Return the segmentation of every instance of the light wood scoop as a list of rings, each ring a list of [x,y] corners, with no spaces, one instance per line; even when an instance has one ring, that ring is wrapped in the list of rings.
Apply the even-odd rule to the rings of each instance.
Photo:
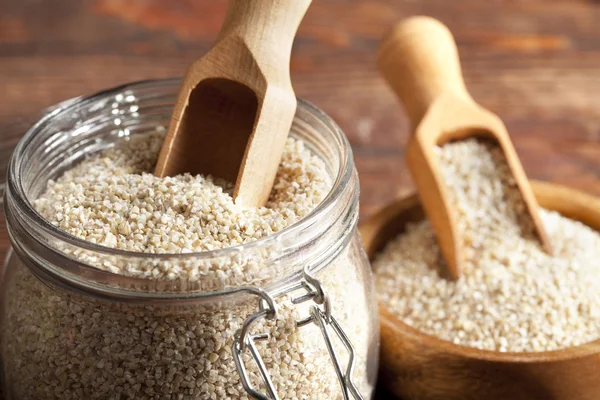
[[[296,109],[296,99],[291,83],[289,67],[292,44],[298,27],[312,0],[231,0],[223,26],[213,47],[190,67],[185,76],[154,174],[161,177],[186,173],[211,175],[236,184],[233,196],[236,203],[251,207],[262,206],[268,199]]]
[[[458,231],[456,217],[443,182],[434,148],[448,142],[472,137],[487,138],[495,140],[504,153],[509,167],[520,191],[539,238],[545,250],[550,251],[550,245],[538,212],[538,205],[506,129],[500,118],[475,103],[465,87],[455,42],[448,28],[435,19],[427,17],[412,17],[398,24],[383,41],[379,51],[378,64],[383,74],[404,104],[410,118],[414,132],[406,149],[406,159],[426,212],[435,232],[443,255],[448,265],[451,277],[457,279],[461,274],[463,259],[463,250]]]

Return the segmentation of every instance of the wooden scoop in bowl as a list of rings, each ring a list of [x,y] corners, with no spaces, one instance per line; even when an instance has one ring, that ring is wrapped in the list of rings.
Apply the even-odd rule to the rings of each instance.
[[[381,336],[380,367],[380,383],[400,399],[437,400],[600,400],[600,340],[556,351],[507,353],[477,349],[452,343],[419,331],[405,323],[385,303],[381,303],[379,312]],[[369,259],[373,261],[378,253],[395,237],[406,232],[407,225],[424,220],[424,211],[417,195],[399,198],[362,223],[360,227],[361,236]],[[596,230],[600,230],[600,199],[572,189],[548,183],[533,181],[532,185],[534,195],[543,207],[580,222]]]
[[[161,177],[186,173],[211,175],[236,183],[233,196],[236,203],[251,207],[263,206],[269,196],[296,109],[296,99],[291,83],[289,68],[291,49],[295,33],[312,0],[231,0],[227,15],[216,42],[206,55],[194,63],[186,73],[154,174]]]
[[[526,205],[528,216],[532,219],[537,235],[546,251],[550,251],[550,245],[538,212],[538,205],[506,129],[500,118],[478,105],[468,93],[463,80],[456,45],[450,32],[440,21],[427,17],[412,17],[397,25],[383,41],[379,51],[378,64],[384,76],[403,102],[411,120],[414,132],[406,149],[407,163],[419,192],[424,208],[436,234],[443,255],[448,265],[451,277],[457,279],[461,274],[463,259],[463,251],[457,227],[456,215],[449,200],[434,148],[452,141],[475,137],[492,139],[500,146]]]

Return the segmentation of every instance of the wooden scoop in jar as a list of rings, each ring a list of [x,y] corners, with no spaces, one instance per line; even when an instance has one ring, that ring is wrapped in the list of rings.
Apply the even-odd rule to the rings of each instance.
[[[412,17],[398,24],[382,42],[378,57],[378,64],[383,74],[404,104],[412,123],[414,133],[410,139],[406,152],[407,163],[419,192],[423,206],[434,230],[443,255],[448,265],[451,277],[457,279],[462,272],[463,252],[455,215],[445,187],[434,148],[451,141],[460,140],[470,137],[490,138],[500,146],[526,205],[529,216],[534,224],[537,235],[546,251],[550,252],[550,245],[538,212],[538,205],[510,138],[500,118],[477,104],[468,93],[463,80],[456,45],[448,28],[438,21],[428,17]]]
[[[154,174],[161,177],[186,173],[212,175],[236,184],[233,196],[236,203],[251,207],[262,206],[268,199],[296,109],[296,99],[291,83],[289,68],[291,50],[294,36],[311,0],[230,0],[229,8],[222,28],[215,43],[205,56],[195,62],[186,73]]]

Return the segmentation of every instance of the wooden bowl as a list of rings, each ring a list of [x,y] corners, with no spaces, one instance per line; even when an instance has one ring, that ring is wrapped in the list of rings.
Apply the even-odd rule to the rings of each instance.
[[[405,324],[380,304],[381,338],[381,366],[380,379],[390,392],[406,400],[600,400],[600,340],[579,346],[557,351],[530,353],[504,353],[482,350],[456,345],[416,330]],[[398,200],[384,208],[363,224],[360,229],[368,256],[372,260],[388,241],[404,231],[405,224],[425,219],[417,194]],[[543,182],[532,182],[534,192],[541,206],[581,222],[600,231],[600,199],[566,187]]]

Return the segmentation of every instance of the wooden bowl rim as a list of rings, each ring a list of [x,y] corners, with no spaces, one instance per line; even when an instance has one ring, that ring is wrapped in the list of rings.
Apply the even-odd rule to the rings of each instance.
[[[600,339],[576,346],[558,350],[537,352],[503,352],[478,349],[457,344],[420,331],[403,322],[384,306],[379,304],[381,322],[401,335],[412,337],[422,343],[427,347],[434,348],[439,351],[473,359],[509,363],[537,363],[567,361],[600,353]],[[567,209],[574,207],[592,210],[600,216],[600,198],[566,186],[552,183],[532,180],[531,183],[536,197],[541,195],[554,198],[567,199],[569,203]],[[394,201],[378,210],[369,218],[359,225],[362,234],[365,229],[371,230],[383,226],[383,216],[391,213],[396,216],[412,208],[420,206],[420,202],[417,193],[400,196]],[[560,212],[555,206],[551,208]],[[595,230],[599,228],[596,222]],[[583,223],[587,222],[579,220]]]

